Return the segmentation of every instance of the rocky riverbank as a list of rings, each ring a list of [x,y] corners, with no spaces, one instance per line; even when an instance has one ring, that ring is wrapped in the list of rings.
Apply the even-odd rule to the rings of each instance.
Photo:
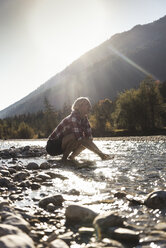
[[[56,193],[51,190],[52,184],[58,183],[57,188],[70,182],[70,175],[65,177],[62,171],[66,170],[75,174],[87,181],[97,181],[102,184],[107,179],[102,177],[96,176],[93,172],[93,164],[68,162],[68,165],[64,165],[60,160],[54,160],[46,156],[45,149],[41,147],[27,146],[17,148],[13,147],[0,151],[1,164],[0,169],[0,215],[1,219],[0,230],[0,247],[13,248],[25,247],[34,248],[42,248],[46,247],[54,248],[69,247],[73,248],[84,247],[88,248],[93,247],[151,247],[152,243],[156,247],[166,247],[166,221],[165,223],[166,192],[164,188],[148,195],[140,190],[139,195],[134,193],[133,188],[133,194],[122,187],[118,191],[114,186],[114,182],[111,183],[111,188],[103,189],[108,191],[104,197],[102,190],[98,193],[98,199],[94,201],[87,195],[76,188],[63,193]],[[146,141],[145,137],[133,137],[129,139],[137,139]],[[45,158],[45,162],[39,162],[35,159],[39,157]],[[165,141],[165,136],[162,140],[158,135],[155,140]],[[147,141],[153,141],[155,137],[150,137]],[[129,138],[125,137],[124,142]],[[45,191],[40,189],[44,187]],[[23,203],[24,207],[21,207]]]
[[[152,141],[158,142],[159,141],[166,141],[166,135],[155,135],[151,136],[126,136],[108,137],[94,138],[97,140],[103,140],[118,141],[118,140],[121,141],[121,140],[126,141]]]

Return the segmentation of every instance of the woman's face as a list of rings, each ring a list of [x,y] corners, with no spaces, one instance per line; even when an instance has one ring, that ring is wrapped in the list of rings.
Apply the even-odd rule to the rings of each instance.
[[[91,106],[88,101],[84,102],[83,102],[81,106],[80,111],[81,115],[83,116],[87,115],[90,111],[91,110]]]

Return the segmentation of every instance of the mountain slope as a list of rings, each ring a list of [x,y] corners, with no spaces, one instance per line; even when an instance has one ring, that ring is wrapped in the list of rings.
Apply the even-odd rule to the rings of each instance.
[[[45,96],[55,108],[59,109],[66,103],[71,104],[74,99],[79,96],[87,96],[91,99],[92,103],[107,97],[114,99],[120,91],[138,86],[141,80],[150,75],[157,79],[164,81],[166,78],[166,37],[165,33],[166,27],[166,16],[152,23],[144,25],[138,25],[129,31],[114,35],[108,40],[99,46],[86,53],[60,73],[56,75],[26,97],[5,109],[0,112],[0,118],[24,113],[33,112],[43,109]]]

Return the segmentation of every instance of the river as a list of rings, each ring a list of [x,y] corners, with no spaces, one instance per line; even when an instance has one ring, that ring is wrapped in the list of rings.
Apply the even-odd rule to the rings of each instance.
[[[165,137],[135,137],[131,138],[104,138],[95,140],[96,145],[104,152],[115,156],[112,160],[102,161],[98,156],[87,150],[84,150],[78,157],[78,166],[66,166],[60,165],[60,156],[56,158],[53,158],[48,155],[37,158],[19,159],[19,163],[24,165],[31,161],[41,164],[43,162],[49,161],[53,165],[53,171],[65,176],[68,180],[62,180],[59,178],[52,179],[52,184],[45,186],[44,184],[39,190],[33,191],[29,189],[26,190],[22,201],[16,201],[15,204],[23,208],[31,206],[32,210],[35,209],[36,203],[36,199],[40,199],[42,195],[59,194],[63,195],[65,202],[65,206],[73,203],[84,204],[91,208],[93,210],[100,213],[107,210],[116,210],[123,216],[127,216],[128,222],[140,226],[149,227],[154,225],[165,218],[165,215],[158,210],[151,210],[147,212],[147,208],[144,206],[140,208],[140,206],[134,208],[128,204],[128,201],[114,197],[114,194],[118,192],[124,192],[135,199],[144,200],[151,191],[158,190],[165,190],[166,186],[166,141]],[[32,145],[44,147],[46,144],[46,140],[18,140],[4,141],[0,140],[1,150],[8,149],[13,146],[18,147]],[[13,163],[10,160],[0,159],[0,166],[9,166]],[[79,191],[79,194],[69,194],[74,190]],[[104,200],[110,200],[107,205]]]

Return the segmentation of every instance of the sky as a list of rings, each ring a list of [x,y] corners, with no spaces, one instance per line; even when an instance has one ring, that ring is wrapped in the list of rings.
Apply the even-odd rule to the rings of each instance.
[[[146,24],[154,21],[166,15],[166,0],[0,0],[0,110],[4,109],[27,95],[44,83],[53,76],[67,67],[67,66],[86,52],[102,43],[108,39],[110,39],[112,35],[129,30],[138,24]]]

